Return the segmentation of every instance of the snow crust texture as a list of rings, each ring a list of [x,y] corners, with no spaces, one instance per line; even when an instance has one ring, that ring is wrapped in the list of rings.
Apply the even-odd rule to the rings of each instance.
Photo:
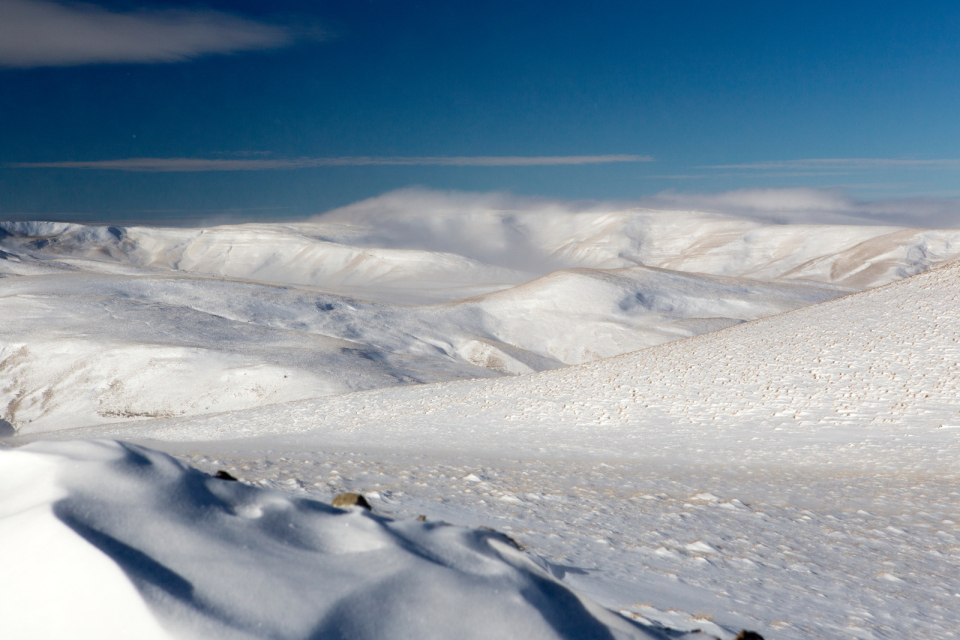
[[[5,576],[0,586],[0,636],[12,640],[44,638],[165,638],[376,639],[409,638],[651,639],[668,637],[655,628],[631,622],[570,591],[553,577],[545,564],[520,551],[503,534],[430,522],[390,520],[357,507],[342,511],[319,502],[222,480],[185,467],[166,455],[131,445],[101,441],[35,444],[0,454],[0,551]]]

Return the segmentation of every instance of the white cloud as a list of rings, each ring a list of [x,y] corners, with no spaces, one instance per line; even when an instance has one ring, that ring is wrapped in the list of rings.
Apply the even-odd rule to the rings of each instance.
[[[433,237],[438,242],[459,235],[449,226],[473,218],[487,220],[493,213],[493,218],[519,224],[517,216],[550,214],[561,227],[561,221],[579,213],[628,213],[638,211],[686,211],[711,213],[775,223],[886,225],[910,227],[960,227],[960,198],[905,198],[864,201],[855,198],[839,189],[792,188],[770,189],[744,189],[715,193],[681,193],[669,191],[637,200],[621,201],[576,201],[516,196],[499,192],[481,193],[438,191],[418,188],[395,191],[323,214],[324,218],[364,221],[411,242],[417,238],[426,243]],[[486,230],[483,234],[490,243],[501,234]],[[475,242],[475,227],[463,239]]]
[[[139,158],[99,161],[73,161],[34,163],[10,163],[4,166],[11,168],[36,168],[91,169],[144,172],[184,172],[298,169],[331,166],[365,166],[369,165],[414,166],[425,165],[448,166],[531,166],[576,165],[627,162],[641,162],[652,161],[652,157],[632,155],[596,155],[592,156],[484,156],[376,157],[372,156],[278,159],[212,159],[190,158]]]
[[[666,192],[641,200],[639,204],[652,208],[694,210],[719,213],[771,222],[833,224],[887,224],[899,226],[938,227],[960,227],[960,198],[906,198],[865,201],[857,199],[838,189],[793,188],[743,189],[711,194],[698,194]]]
[[[643,220],[654,216],[677,217],[677,212],[700,212],[773,223],[876,225],[912,227],[960,227],[960,199],[907,199],[866,202],[853,198],[838,190],[798,189],[749,189],[709,194],[664,193],[635,201],[575,201],[517,196],[497,192],[477,193],[444,191],[415,188],[394,191],[324,213],[315,220],[346,223],[368,229],[362,240],[351,235],[350,242],[373,247],[411,248],[460,254],[484,263],[543,274],[561,268],[586,264],[587,246],[604,260],[633,251],[631,243],[645,237]],[[567,253],[573,238],[582,245],[572,253]]]
[[[152,63],[177,62],[207,54],[274,48],[291,43],[295,36],[289,28],[267,24],[212,10],[146,10],[118,13],[87,3],[60,3],[47,0],[0,0],[0,66],[17,67],[64,66],[98,63]]]
[[[759,171],[780,170],[842,170],[875,169],[898,167],[960,167],[960,159],[926,159],[904,158],[811,158],[805,159],[778,161],[770,161],[739,164],[711,165],[700,168],[736,170],[755,170]]]

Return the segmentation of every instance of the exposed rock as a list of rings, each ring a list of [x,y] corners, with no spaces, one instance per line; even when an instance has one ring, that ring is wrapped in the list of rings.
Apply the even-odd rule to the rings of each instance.
[[[238,479],[231,474],[226,471],[221,469],[216,472],[215,477],[222,480],[231,481],[237,481]]]
[[[357,506],[362,507],[368,510],[372,510],[370,505],[363,495],[356,493],[341,493],[334,498],[331,504],[335,507],[342,508],[353,506]]]
[[[756,632],[748,630],[743,630],[736,636],[735,640],[764,640],[763,636]]]

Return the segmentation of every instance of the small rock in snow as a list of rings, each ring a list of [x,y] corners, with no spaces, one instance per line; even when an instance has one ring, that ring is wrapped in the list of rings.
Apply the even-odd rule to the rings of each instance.
[[[342,493],[335,496],[331,504],[335,507],[341,508],[345,508],[353,506],[357,506],[362,507],[368,510],[373,510],[363,495],[356,493]]]

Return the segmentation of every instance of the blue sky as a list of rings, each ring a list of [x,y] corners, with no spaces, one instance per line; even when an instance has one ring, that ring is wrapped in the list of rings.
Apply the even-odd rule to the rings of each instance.
[[[505,192],[568,199],[636,199],[669,192],[700,194],[733,190],[808,187],[839,190],[857,199],[960,197],[960,2],[562,2],[327,2],[283,0],[265,2],[60,3],[44,0],[0,0],[0,217],[163,220],[221,216],[255,219],[298,217],[403,187]]]

